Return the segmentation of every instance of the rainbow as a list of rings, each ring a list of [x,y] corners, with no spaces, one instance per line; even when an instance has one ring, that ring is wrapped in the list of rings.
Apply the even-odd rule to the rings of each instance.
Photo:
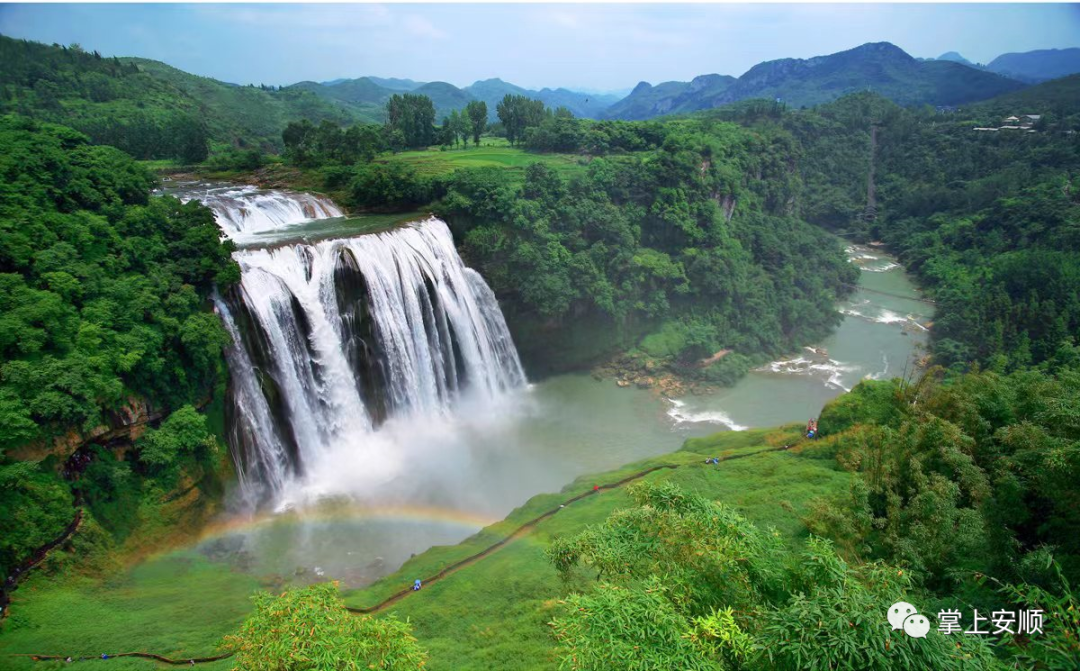
[[[273,525],[290,524],[302,524],[310,522],[336,522],[368,520],[373,521],[392,521],[414,523],[434,523],[460,526],[475,530],[479,530],[502,519],[473,512],[432,506],[410,505],[391,505],[373,506],[348,503],[335,503],[311,508],[274,513],[267,512],[250,515],[236,515],[207,525],[199,535],[197,543],[234,534],[255,530]]]

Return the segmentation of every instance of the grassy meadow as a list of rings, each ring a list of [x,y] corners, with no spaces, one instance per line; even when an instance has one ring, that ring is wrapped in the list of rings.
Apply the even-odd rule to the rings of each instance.
[[[435,147],[383,156],[375,161],[387,163],[396,162],[407,164],[423,176],[435,176],[449,173],[461,168],[496,167],[507,169],[523,180],[525,167],[534,163],[542,163],[556,170],[564,177],[584,172],[588,160],[579,155],[541,153],[532,153],[509,145],[504,138],[481,137],[481,145],[477,147],[470,144],[468,148],[446,149]]]
[[[98,655],[102,652],[149,651],[177,658],[213,655],[222,636],[234,630],[250,610],[249,594],[271,584],[211,561],[191,550],[153,559],[105,580],[34,575],[16,592],[11,615],[0,634],[0,667],[11,670],[68,668],[60,663],[39,663],[11,655],[20,653]],[[602,522],[614,509],[630,504],[623,487],[581,499],[538,524],[530,533],[390,606],[379,614],[409,619],[421,644],[430,652],[430,669],[553,669],[553,642],[546,625],[567,589],[545,558],[543,551],[553,537],[577,533],[586,525]],[[850,478],[829,458],[802,451],[763,451],[798,441],[799,426],[779,429],[721,433],[687,441],[679,451],[624,466],[618,470],[580,477],[561,492],[536,495],[506,518],[457,545],[432,548],[408,561],[399,571],[366,588],[345,593],[347,605],[367,608],[412,583],[415,578],[429,576],[505,537],[526,522],[574,496],[660,464],[682,466],[656,471],[643,478],[655,482],[670,480],[681,487],[731,504],[760,526],[771,526],[794,544],[807,534],[799,518],[810,498],[844,489]],[[149,669],[158,665],[145,659],[110,660],[110,669]],[[739,458],[707,466],[705,458],[743,455]],[[226,669],[232,665],[225,659],[199,668]]]

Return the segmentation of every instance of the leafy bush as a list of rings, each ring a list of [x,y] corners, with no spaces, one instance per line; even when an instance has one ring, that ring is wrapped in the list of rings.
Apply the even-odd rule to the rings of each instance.
[[[140,461],[149,466],[152,470],[160,472],[173,468],[184,458],[192,457],[203,459],[215,453],[217,449],[216,438],[208,431],[206,417],[200,414],[192,406],[183,406],[168,416],[157,429],[148,429],[145,435],[137,443]]]
[[[376,619],[367,615],[353,615],[346,610],[335,584],[323,583],[304,588],[294,588],[277,597],[265,592],[254,595],[255,611],[242,625],[238,633],[224,637],[226,646],[235,652],[234,667],[237,671],[320,671],[365,669],[410,670],[424,668],[426,656],[411,633],[409,624],[390,617]]]
[[[7,577],[12,569],[27,558],[32,551],[57,537],[73,518],[72,497],[69,489],[52,474],[44,472],[36,462],[17,462],[8,464],[0,463],[0,577]]]
[[[910,575],[891,566],[874,562],[853,566],[840,557],[829,542],[812,536],[798,554],[787,549],[775,531],[759,529],[729,507],[686,492],[671,484],[640,483],[630,488],[635,507],[614,511],[603,525],[590,527],[575,537],[557,540],[547,554],[568,586],[588,585],[564,599],[552,623],[562,667],[580,669],[856,669],[932,668],[937,669],[997,669],[990,647],[977,637],[947,637],[933,630],[921,641],[888,629],[882,622],[883,608],[897,601],[914,599]],[[600,582],[584,583],[571,577],[579,564],[597,571]]]

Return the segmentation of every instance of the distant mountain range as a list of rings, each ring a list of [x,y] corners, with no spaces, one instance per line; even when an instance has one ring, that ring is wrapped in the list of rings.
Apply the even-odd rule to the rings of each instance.
[[[807,59],[783,59],[761,63],[737,78],[710,75],[699,77],[688,83],[669,82],[653,87],[642,81],[626,99],[615,104],[604,113],[605,118],[622,119],[643,119],[660,114],[701,110],[752,98],[780,99],[791,107],[811,106],[830,101],[852,92],[870,90],[903,105],[927,104],[938,105],[953,105],[991,98],[1024,87],[1021,82],[951,60],[917,60],[891,43],[866,44],[844,52]]]
[[[973,63],[954,51],[947,52],[936,59],[924,59],[931,60],[957,62],[971,67],[995,73],[1027,83],[1032,84],[1080,73],[1080,48],[1068,48],[1066,49],[1049,49],[1018,53],[1008,53],[999,56],[986,65]]]
[[[104,142],[115,141],[116,128],[138,127],[149,137],[163,126],[200,119],[212,143],[222,146],[281,148],[281,132],[291,120],[329,121],[343,125],[359,122],[380,123],[384,118],[386,101],[397,92],[416,92],[433,98],[439,120],[473,100],[486,101],[492,121],[497,118],[496,105],[507,93],[541,99],[548,107],[568,107],[576,117],[637,120],[709,109],[752,98],[780,99],[793,108],[827,102],[852,92],[870,90],[903,105],[956,105],[996,99],[1016,113],[1041,113],[1072,104],[1068,99],[1078,88],[1078,76],[1061,77],[1080,70],[1080,49],[1044,50],[1000,56],[983,67],[952,51],[933,59],[916,59],[890,43],[870,43],[844,52],[807,59],[781,59],[758,64],[738,78],[720,74],[704,74],[686,82],[640,83],[624,97],[558,88],[527,89],[499,79],[481,80],[461,89],[449,83],[373,77],[302,82],[286,87],[241,86],[187,73],[160,62],[138,58],[106,59],[61,47],[0,37],[0,88],[6,88],[0,99],[0,111],[38,110],[42,118],[70,123]],[[1064,83],[1031,91],[1036,98],[1007,94],[1029,90],[1029,83],[1048,80]],[[140,156],[153,147],[153,137],[131,150]],[[38,80],[50,81],[56,86],[42,87]]]
[[[523,88],[496,78],[479,81],[463,89],[445,82],[419,82],[408,79],[381,78],[368,76],[355,79],[339,79],[322,83],[306,81],[285,88],[308,91],[324,99],[371,109],[381,108],[393,94],[408,92],[425,95],[431,98],[435,106],[437,119],[441,119],[452,111],[463,109],[471,100],[482,100],[487,104],[490,119],[497,119],[496,105],[507,94],[523,95],[543,101],[550,108],[566,107],[578,117],[598,118],[601,112],[618,101],[618,97],[608,94],[593,94],[576,92],[564,88],[533,90]]]
[[[1035,83],[1058,78],[1073,74],[1080,73],[1080,48],[1039,50],[1022,53],[1008,53],[997,57],[986,66],[988,70],[1026,82]]]

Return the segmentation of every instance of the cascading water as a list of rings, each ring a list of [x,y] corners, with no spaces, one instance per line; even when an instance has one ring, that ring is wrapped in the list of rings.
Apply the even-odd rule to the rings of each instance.
[[[227,353],[233,377],[229,410],[232,444],[243,490],[247,499],[289,503],[297,489],[320,493],[317,474],[344,451],[371,452],[371,471],[387,464],[375,451],[388,448],[378,429],[385,421],[446,416],[464,395],[490,402],[525,383],[525,377],[494,294],[478,274],[465,266],[455,250],[448,226],[435,218],[393,231],[353,238],[235,252],[242,271],[242,282],[217,301],[219,312],[235,343]],[[358,480],[373,475],[357,473]]]
[[[308,221],[343,216],[343,212],[330,199],[307,193],[260,189],[253,186],[222,185],[211,183],[201,185],[183,184],[165,191],[175,191],[175,195],[183,201],[198,200],[213,211],[219,224],[228,237],[241,240],[262,233],[278,230]]]

